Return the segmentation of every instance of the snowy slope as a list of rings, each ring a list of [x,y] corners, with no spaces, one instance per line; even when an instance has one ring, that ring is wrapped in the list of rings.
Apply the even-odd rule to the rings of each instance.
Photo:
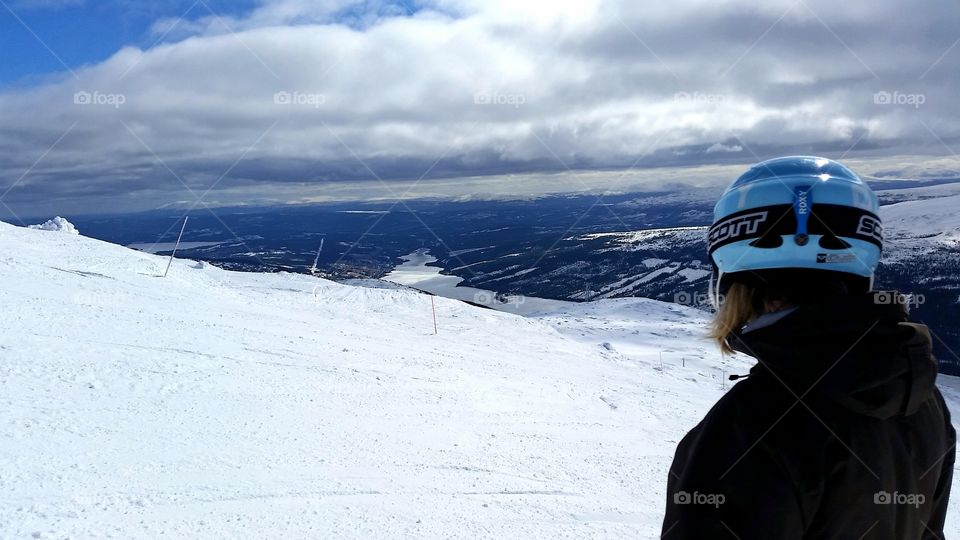
[[[889,259],[896,260],[908,259],[920,253],[927,253],[945,248],[960,248],[960,195],[949,196],[919,200],[911,200],[881,207],[880,213],[884,224],[884,229],[891,247],[888,251],[894,253],[886,255]]]
[[[656,538],[659,532],[667,471],[675,444],[723,392],[722,373],[743,372],[750,365],[744,358],[720,362],[715,348],[699,337],[704,321],[698,311],[648,300],[619,299],[562,307],[528,318],[436,298],[439,334],[434,336],[430,297],[407,290],[342,285],[301,275],[232,273],[190,261],[175,260],[168,278],[160,278],[167,259],[77,236],[0,225],[0,426],[0,538],[559,538]],[[960,385],[946,377],[952,397],[960,399]],[[960,532],[960,523],[951,515],[951,532]]]

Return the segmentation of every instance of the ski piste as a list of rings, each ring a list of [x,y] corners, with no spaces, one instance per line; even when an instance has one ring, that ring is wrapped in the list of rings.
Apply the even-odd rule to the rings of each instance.
[[[0,445],[0,475],[6,492],[0,503],[0,530],[12,537],[89,537],[107,532],[125,538],[238,536],[248,538],[355,536],[392,537],[653,537],[659,534],[667,473],[676,442],[731,386],[722,377],[750,370],[748,358],[723,358],[702,336],[706,318],[701,310],[640,298],[545,304],[544,313],[523,317],[436,297],[438,335],[434,335],[429,296],[375,280],[360,286],[339,284],[305,275],[230,272],[176,258],[166,279],[160,279],[167,259],[76,235],[24,229],[0,223],[3,305],[18,307],[0,311],[2,368],[0,418],[14,444]],[[954,413],[960,415],[960,383],[943,375],[938,381]],[[948,522],[949,536],[960,534],[954,506]]]

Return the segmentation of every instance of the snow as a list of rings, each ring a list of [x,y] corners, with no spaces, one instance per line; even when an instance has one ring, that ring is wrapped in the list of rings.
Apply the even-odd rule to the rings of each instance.
[[[710,270],[690,268],[685,268],[678,271],[677,274],[685,278],[686,282],[692,282],[706,277],[712,274]]]
[[[656,250],[671,251],[684,244],[701,243],[705,239],[708,227],[693,226],[686,227],[656,228],[622,232],[591,233],[579,236],[578,239],[585,240],[593,240],[604,239],[608,241],[609,246],[597,250],[598,253],[613,251],[619,251],[632,252],[644,250]]]
[[[670,262],[669,260],[656,258],[647,258],[641,261],[643,265],[649,268],[655,267]]]
[[[960,195],[939,198],[902,202],[881,207],[880,214],[884,224],[884,232],[898,237],[917,238],[946,237],[960,232]]]
[[[690,308],[635,298],[581,303],[545,303],[529,318],[434,297],[439,333],[434,335],[430,296],[394,285],[338,284],[304,275],[236,273],[177,259],[164,279],[165,258],[74,235],[48,234],[0,223],[0,305],[0,423],[0,538],[612,538],[658,538],[668,469],[676,443],[729,386],[722,375],[744,372],[750,364],[743,357],[721,360],[715,347],[703,338],[704,314]],[[941,377],[956,416],[960,385],[952,377]],[[955,510],[949,516],[948,537],[960,532]]]
[[[946,249],[960,248],[960,215],[957,211],[960,206],[960,195],[913,200],[882,206],[879,211],[883,222],[885,242],[891,247],[884,250],[884,262],[909,261],[918,255]]]
[[[619,295],[628,293],[634,289],[639,285],[650,282],[663,276],[675,273],[679,267],[679,263],[671,263],[671,264],[648,273],[637,276],[631,276],[604,287],[602,290],[601,298],[611,298]]]
[[[57,216],[41,224],[28,226],[28,228],[49,231],[60,232],[77,235],[79,232],[73,224],[66,219],[59,216]]]

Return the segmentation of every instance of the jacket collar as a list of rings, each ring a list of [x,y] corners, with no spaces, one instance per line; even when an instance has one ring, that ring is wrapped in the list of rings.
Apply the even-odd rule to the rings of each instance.
[[[878,303],[873,292],[864,295],[846,296],[779,311],[757,319],[729,336],[730,345],[736,350],[757,358],[758,364],[751,373],[768,371],[799,396],[815,391],[860,414],[883,418],[899,414],[910,414],[933,394],[937,365],[932,356],[929,330],[924,326],[907,322],[906,312],[902,305]]]

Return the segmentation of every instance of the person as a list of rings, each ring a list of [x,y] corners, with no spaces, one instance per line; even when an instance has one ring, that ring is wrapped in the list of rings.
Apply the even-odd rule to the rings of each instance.
[[[710,334],[725,353],[740,352],[758,360],[746,378],[734,385],[678,444],[668,480],[667,501],[661,537],[668,540],[697,539],[810,539],[879,540],[942,539],[955,456],[955,435],[944,400],[936,387],[937,363],[932,355],[929,329],[910,322],[902,295],[873,290],[873,277],[884,245],[877,196],[846,166],[827,159],[801,156],[774,159],[757,164],[732,183],[717,203],[707,242],[714,269],[711,294],[717,310]]]

